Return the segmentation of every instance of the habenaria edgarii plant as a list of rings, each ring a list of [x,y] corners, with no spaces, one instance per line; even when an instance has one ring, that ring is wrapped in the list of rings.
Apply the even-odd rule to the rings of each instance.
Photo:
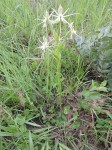
[[[46,28],[46,37],[43,37],[43,41],[40,41],[41,45],[41,46],[37,48],[41,49],[43,52],[42,56],[46,51],[46,50],[51,51],[50,48],[51,47],[50,44],[51,43],[52,47],[53,45],[54,44],[50,42],[51,41],[53,42],[54,41],[52,37],[52,40],[49,40],[48,27],[47,29],[48,25],[50,25],[56,24],[60,23],[60,31],[59,40],[60,38],[59,42],[62,38],[61,36],[62,36],[61,32],[62,30],[61,31],[62,26],[62,22],[63,24],[67,24],[68,28],[69,26],[70,32],[70,39],[73,39],[74,41],[75,35],[77,35],[73,25],[73,23],[69,23],[66,19],[66,18],[75,14],[79,14],[77,13],[75,13],[67,15],[66,14],[68,10],[68,9],[65,11],[63,11],[63,9],[61,5],[60,5],[57,11],[54,9],[53,10],[51,14],[48,14],[50,13],[46,11],[46,12],[42,20],[43,27]]]
[[[71,15],[77,14],[79,13],[75,13],[67,15],[66,14],[68,10],[68,8],[64,13],[63,9],[64,8],[60,5],[57,11],[54,9],[53,10],[53,11],[50,15],[48,11],[47,10],[44,16],[42,21],[43,25],[43,27],[47,28],[47,25],[54,24],[63,23],[68,25],[70,29],[71,37],[72,39],[73,35],[77,34],[76,33],[75,29],[74,31],[73,23],[69,23],[66,19],[66,17],[73,16]],[[52,16],[52,21],[51,19]]]
[[[57,18],[53,21],[54,24],[57,23],[61,22],[65,24],[69,24],[67,20],[66,21],[66,17],[72,16],[73,15],[78,13],[69,14],[71,15],[66,15],[66,14],[68,10],[68,8],[64,13],[62,6],[60,5],[58,9],[58,11],[57,11],[53,9],[55,14],[55,16],[53,13],[52,17],[53,16]]]

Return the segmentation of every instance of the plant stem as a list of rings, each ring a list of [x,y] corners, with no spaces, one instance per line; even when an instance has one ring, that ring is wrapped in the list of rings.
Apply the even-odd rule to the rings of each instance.
[[[60,56],[58,60],[57,58],[57,73],[58,87],[58,91],[59,99],[60,109],[62,113],[62,97],[61,93],[62,89],[61,84],[61,59]]]

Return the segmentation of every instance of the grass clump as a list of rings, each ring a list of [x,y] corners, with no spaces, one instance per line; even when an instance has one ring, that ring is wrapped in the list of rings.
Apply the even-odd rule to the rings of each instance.
[[[41,150],[55,150],[102,149],[112,149],[111,137],[112,128],[111,121],[112,118],[111,113],[112,108],[111,105],[111,91],[108,87],[108,79],[97,70],[98,66],[102,71],[102,63],[105,59],[105,55],[101,58],[99,54],[102,43],[109,42],[100,34],[100,38],[94,38],[93,34],[104,25],[108,25],[111,26],[111,18],[112,14],[110,8],[111,2],[108,0],[99,1],[95,0],[71,1],[60,0],[56,1],[24,1],[1,0],[0,3],[0,120],[0,148],[4,150],[12,149]],[[111,64],[111,59],[108,59],[106,54],[106,63]],[[92,36],[90,48],[88,45],[88,39]],[[108,70],[110,76],[110,67],[105,69]],[[96,71],[95,68],[95,62],[97,62]],[[109,41],[111,41],[111,37],[109,35]],[[109,43],[109,51],[111,51],[110,47]],[[98,43],[100,45],[94,45]]]

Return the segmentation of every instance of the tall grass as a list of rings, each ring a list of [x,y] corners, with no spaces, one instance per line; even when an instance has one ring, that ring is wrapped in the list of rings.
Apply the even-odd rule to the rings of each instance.
[[[26,59],[25,61],[25,57],[26,58],[32,57],[39,54],[37,48],[39,45],[38,40],[42,34],[43,36],[44,34],[44,30],[41,32],[42,29],[40,23],[42,18],[45,13],[46,10],[49,10],[53,8],[58,8],[59,4],[61,4],[65,10],[69,8],[68,13],[75,13],[73,12],[79,13],[68,18],[69,23],[70,22],[74,22],[75,28],[80,32],[78,33],[83,32],[87,34],[89,34],[94,31],[96,30],[104,24],[111,19],[110,10],[109,12],[110,1],[106,0],[102,0],[101,2],[95,0],[91,2],[92,1],[87,0],[79,1],[69,1],[65,3],[65,1],[49,1],[45,0],[44,2],[42,1],[35,3],[35,8],[32,8],[29,2],[25,1],[15,1],[9,0],[8,2],[5,0],[0,2],[0,34],[1,32],[0,40],[1,46],[4,48],[1,48],[1,56],[3,60],[1,60],[2,64],[4,62],[5,71],[3,68],[3,65],[1,65],[2,69],[1,68],[2,73],[6,78],[6,83],[11,86],[7,87],[9,89],[15,86],[18,88],[22,87],[26,92],[29,86],[30,89],[35,83],[32,78],[31,73],[32,73],[30,67],[35,64]],[[47,85],[46,83],[47,93],[45,94],[49,94],[51,90],[49,92],[48,89],[48,84],[50,84],[50,88],[55,83],[48,83],[49,76],[50,74],[49,65],[51,65],[50,60],[49,61],[47,57],[47,62],[45,59],[45,68],[46,66],[46,61],[47,63]],[[59,85],[60,81],[59,80],[60,73],[58,73],[56,81],[57,82],[59,86],[58,91],[62,90],[61,89],[61,85]],[[18,82],[18,84],[15,83],[14,79],[11,78],[11,72],[15,72],[14,77],[16,73],[16,82]],[[59,59],[57,60],[58,64],[57,69],[60,70],[60,63]],[[37,69],[41,62],[35,62],[36,65],[37,63]],[[66,35],[66,27],[63,32],[63,35]],[[18,64],[15,64],[16,62],[14,59],[18,60]],[[23,70],[25,69],[26,71],[20,71],[20,67]],[[52,67],[52,68],[56,68],[53,65],[52,63]],[[24,64],[21,67],[20,64]],[[9,71],[11,66],[11,71]],[[13,57],[12,59],[9,57]],[[16,66],[18,65],[18,69]],[[51,73],[52,79],[53,77]],[[25,78],[27,78],[27,82],[26,80]]]
[[[70,34],[70,30],[68,29],[68,25],[62,23],[50,25],[45,28],[43,28],[42,20],[47,10],[50,13],[54,11],[54,10],[58,11],[60,4],[65,12],[68,8],[67,15],[77,13],[66,18],[68,22],[73,24],[77,34],[80,36],[83,34],[87,36],[95,31],[103,25],[111,23],[112,12],[110,11],[111,1],[109,0],[100,0],[102,1],[94,0],[71,0],[67,1],[63,0],[42,0],[38,1],[26,0],[0,0],[0,104],[3,108],[3,113],[0,109],[0,115],[1,119],[0,126],[1,134],[0,132],[1,141],[2,149],[9,149],[9,147],[13,149],[45,149],[64,149],[69,150],[69,148],[64,145],[59,141],[55,141],[55,147],[51,139],[51,134],[52,129],[41,127],[41,129],[35,131],[35,127],[38,127],[34,124],[30,124],[34,128],[29,129],[25,127],[26,121],[32,123],[34,119],[40,116],[44,117],[44,109],[45,105],[55,105],[58,109],[58,111],[63,111],[62,108],[63,102],[66,101],[65,96],[71,93],[80,86],[83,81],[86,72],[84,66],[83,59],[79,53],[77,46],[74,41],[74,39],[70,40],[68,38]],[[43,41],[43,37],[50,41],[51,40],[50,46],[48,50],[41,49],[41,45]],[[51,20],[52,20],[56,17],[52,17]],[[37,134],[34,133],[39,133],[37,139]],[[28,108],[25,110],[26,106]],[[41,106],[42,110],[40,111]],[[29,132],[30,129],[32,132]],[[43,113],[42,115],[39,114]]]

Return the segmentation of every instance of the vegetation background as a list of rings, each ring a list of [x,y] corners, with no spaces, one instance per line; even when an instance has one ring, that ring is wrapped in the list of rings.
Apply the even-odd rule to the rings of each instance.
[[[3,150],[71,150],[112,150],[112,0],[106,0],[40,0],[0,0],[0,149]]]

